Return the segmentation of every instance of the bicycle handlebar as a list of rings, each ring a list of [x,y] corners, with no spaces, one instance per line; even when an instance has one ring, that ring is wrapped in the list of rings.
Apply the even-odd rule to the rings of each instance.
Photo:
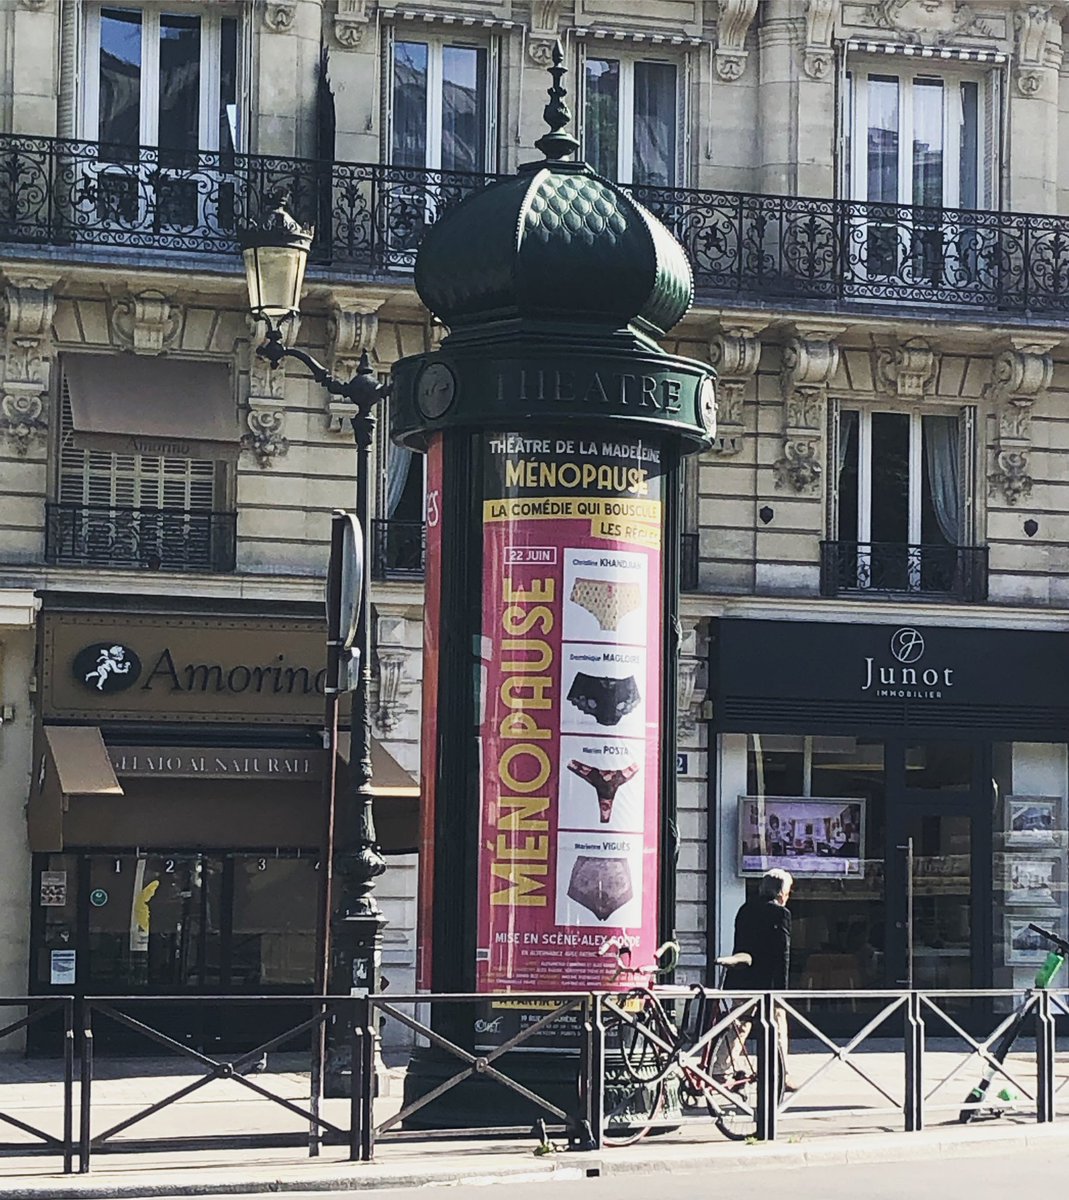
[[[1056,934],[1033,923],[1029,923],[1028,928],[1053,944],[1060,950],[1063,955],[1069,957],[1069,943]]]
[[[657,948],[654,954],[654,963],[640,968],[630,967],[631,946],[626,943],[610,940],[604,943],[598,950],[599,957],[611,952],[615,955],[616,965],[615,978],[623,974],[646,975],[653,977],[673,972],[678,964],[680,955],[680,946],[673,940],[667,941]]]

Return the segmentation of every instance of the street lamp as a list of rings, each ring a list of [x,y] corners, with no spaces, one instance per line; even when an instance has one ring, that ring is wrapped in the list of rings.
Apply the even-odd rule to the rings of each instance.
[[[360,596],[355,648],[359,655],[359,670],[352,699],[349,803],[338,813],[330,802],[328,845],[336,846],[333,863],[327,863],[323,921],[324,955],[318,973],[321,991],[348,994],[354,989],[375,990],[384,919],[373,893],[374,881],[386,868],[378,846],[373,817],[370,711],[368,702],[370,683],[370,597],[366,585]],[[288,357],[303,363],[318,384],[355,407],[351,419],[357,450],[355,510],[366,563],[369,559],[370,454],[375,432],[375,409],[389,389],[376,380],[365,349],[353,378],[341,381],[307,352],[285,346],[279,324],[299,311],[301,290],[314,229],[302,227],[284,207],[289,197],[281,195],[272,211],[240,235],[252,316],[267,323],[266,340],[255,351],[275,369]],[[337,880],[337,904],[333,902],[332,878]],[[338,688],[338,679],[328,679],[328,686]]]

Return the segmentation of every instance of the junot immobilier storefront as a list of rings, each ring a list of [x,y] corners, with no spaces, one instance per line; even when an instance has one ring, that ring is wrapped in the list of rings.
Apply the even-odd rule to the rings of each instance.
[[[735,909],[769,866],[784,866],[794,874],[792,986],[820,991],[913,986],[933,989],[1028,986],[1046,950],[1027,927],[1032,922],[1066,932],[1067,800],[1069,793],[1069,634],[1054,631],[932,625],[717,619],[713,624],[710,677],[714,682],[715,763],[711,770],[711,857],[719,885],[710,885],[710,927],[728,948]]]

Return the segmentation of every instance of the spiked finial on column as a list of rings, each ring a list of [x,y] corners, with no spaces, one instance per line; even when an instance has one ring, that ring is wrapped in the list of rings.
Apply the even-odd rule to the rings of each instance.
[[[567,93],[561,84],[561,78],[566,72],[563,62],[563,48],[558,38],[552,53],[552,65],[548,68],[553,82],[548,91],[549,101],[543,110],[543,117],[550,131],[534,143],[548,161],[557,161],[576,154],[580,145],[572,135],[561,131],[571,120],[571,113],[564,99]]]

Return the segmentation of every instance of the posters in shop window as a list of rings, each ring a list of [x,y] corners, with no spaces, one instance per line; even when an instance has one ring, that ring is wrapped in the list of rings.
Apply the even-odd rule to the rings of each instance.
[[[598,952],[608,940],[627,939],[635,965],[651,962],[657,942],[658,901],[663,505],[660,447],[639,439],[587,435],[545,436],[487,434],[484,453],[480,746],[482,790],[478,894],[477,980],[480,991],[575,990],[612,986],[615,960]]]

